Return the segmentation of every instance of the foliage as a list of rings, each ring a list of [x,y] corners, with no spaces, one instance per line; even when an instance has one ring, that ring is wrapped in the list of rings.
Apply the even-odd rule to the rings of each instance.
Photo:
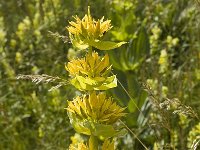
[[[115,44],[119,41],[125,41],[129,42],[114,50],[108,51],[113,68],[113,75],[116,74],[118,81],[118,86],[107,93],[113,96],[118,101],[121,106],[127,107],[127,114],[124,123],[133,133],[129,133],[116,141],[117,149],[144,149],[141,142],[149,149],[177,149],[184,150],[191,147],[194,149],[199,149],[199,130],[200,103],[199,99],[200,87],[200,23],[199,0],[188,1],[188,0],[112,0],[96,0],[90,1],[76,0],[72,1],[68,0],[17,0],[13,1],[0,1],[0,88],[1,86],[0,95],[0,149],[14,149],[18,150],[29,149],[66,149],[71,142],[70,137],[75,134],[66,116],[66,111],[67,99],[70,99],[81,94],[74,87],[64,81],[69,79],[67,72],[63,69],[64,63],[85,53],[84,51],[77,51],[75,47],[71,48],[70,38],[67,33],[64,27],[68,25],[67,20],[72,20],[71,16],[76,14],[83,17],[89,4],[95,19],[103,16],[110,19],[113,26],[112,30],[104,35],[104,37],[97,37],[105,42],[110,38]],[[33,82],[42,82],[52,76],[59,76],[62,80],[58,79],[59,82],[48,84],[43,84],[39,83],[36,87],[33,83],[16,80],[17,74],[32,74]],[[94,47],[98,48],[103,44],[93,40]],[[56,87],[60,81],[65,86]],[[39,74],[48,74],[48,76],[33,76]],[[145,83],[149,86],[143,86],[139,83]],[[100,56],[104,52],[98,51]],[[55,87],[49,92],[52,87]]]

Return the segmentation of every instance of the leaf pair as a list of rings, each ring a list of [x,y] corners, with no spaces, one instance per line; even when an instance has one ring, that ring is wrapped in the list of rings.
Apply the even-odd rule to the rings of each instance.
[[[97,123],[92,122],[87,120],[80,120],[73,114],[69,112],[68,111],[68,115],[70,119],[70,121],[72,125],[76,131],[76,132],[81,133],[87,135],[93,135],[100,138],[104,139],[118,136],[122,136],[126,134],[128,132],[124,129],[116,129],[112,126],[114,125],[108,125]]]
[[[70,80],[72,81],[70,81],[72,85],[73,85],[78,89],[82,91],[89,90],[105,90],[116,87],[117,85],[117,79],[115,75],[111,76],[112,77],[102,78],[93,78],[80,76],[76,75],[73,79]]]
[[[70,34],[70,39],[73,45],[77,48],[81,50],[83,50],[89,47],[90,46],[97,48],[95,49],[104,50],[111,50],[119,47],[122,46],[122,45],[128,43],[126,42],[119,42],[119,43],[108,41],[103,41],[95,39],[88,39],[82,38],[79,36]]]

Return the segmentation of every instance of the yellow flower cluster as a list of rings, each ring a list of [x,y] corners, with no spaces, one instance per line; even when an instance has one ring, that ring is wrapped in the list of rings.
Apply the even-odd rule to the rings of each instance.
[[[100,80],[104,80],[110,72],[111,68],[111,66],[109,62],[109,58],[108,55],[106,55],[102,58],[100,58],[96,52],[91,53],[93,54],[87,54],[85,58],[77,59],[75,59],[69,62],[66,67],[66,70],[69,71],[70,75],[72,76],[81,75],[93,78],[98,78]]]
[[[117,85],[116,77],[115,75],[108,77],[108,74],[109,76],[111,70],[111,66],[109,62],[109,57],[110,56],[106,55],[102,58],[96,52],[92,52],[92,54],[87,54],[86,57],[78,59],[75,59],[71,61],[66,65],[66,69],[73,78],[71,81],[71,82],[74,86],[80,90],[104,90],[118,86]]]
[[[89,150],[89,148],[83,143],[78,143],[76,144],[70,144],[69,149],[70,150]]]
[[[67,28],[70,34],[76,35],[77,36],[81,36],[87,39],[98,39],[98,38],[103,36],[103,34],[112,28],[111,23],[110,25],[111,20],[102,21],[104,20],[104,17],[97,21],[94,20],[90,14],[90,10],[88,6],[88,14],[84,16],[85,17],[81,20],[78,16],[74,17],[75,21],[76,22],[71,21],[68,23],[72,26],[68,26]]]
[[[93,150],[91,145],[93,144],[89,143],[89,146],[86,145],[82,142],[81,142],[79,143],[70,144],[69,149],[70,150]],[[103,143],[101,150],[114,150],[114,141],[110,141],[109,139],[106,139]]]
[[[102,93],[96,94],[96,92],[94,92],[89,95],[84,95],[81,97],[76,97],[72,102],[71,100],[68,104],[67,110],[71,113],[72,113],[78,118],[81,120],[90,120],[93,122],[107,124],[112,124],[116,122],[119,118],[125,115],[123,112],[125,108],[122,108],[119,106],[114,102],[113,101],[111,97],[107,98],[105,93]]]
[[[127,42],[121,42],[117,43],[109,41],[102,41],[101,38],[104,34],[112,28],[111,23],[110,25],[111,20],[108,20],[104,21],[104,17],[100,18],[102,19],[94,20],[90,14],[90,9],[88,6],[88,14],[86,14],[81,20],[78,16],[74,17],[75,21],[76,22],[72,21],[69,22],[70,26],[66,27],[69,32],[69,36],[71,41],[74,46],[75,47],[79,49],[85,49],[91,46],[96,48],[100,50],[110,50],[119,47]]]

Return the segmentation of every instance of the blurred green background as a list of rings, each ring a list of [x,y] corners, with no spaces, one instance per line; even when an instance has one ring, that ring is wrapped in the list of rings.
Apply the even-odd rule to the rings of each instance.
[[[71,85],[61,87],[55,90],[47,91],[54,85],[50,84],[35,84],[29,81],[16,80],[17,74],[47,74],[53,76],[58,76],[64,79],[68,80],[68,74],[64,68],[64,64],[75,56],[80,56],[81,52],[72,47],[70,42],[64,42],[60,39],[50,34],[49,31],[68,37],[66,27],[74,14],[82,18],[87,11],[88,4],[91,8],[91,13],[94,18],[100,18],[104,16],[112,21],[113,29],[104,37],[113,41],[126,41],[129,43],[122,47],[109,51],[110,59],[113,65],[113,72],[117,75],[119,82],[118,87],[109,91],[121,106],[127,107],[127,116],[122,120],[149,149],[176,149],[185,150],[191,148],[200,148],[200,124],[199,120],[200,110],[200,5],[199,0],[90,0],[0,0],[0,6],[0,125],[0,149],[5,150],[33,150],[37,149],[42,150],[67,149],[71,142],[71,138],[75,133],[69,122],[65,108],[67,105],[67,100],[71,100],[74,96],[80,93]],[[140,150],[144,149],[138,140],[130,132],[125,136],[119,138],[116,142],[117,149],[130,150]],[[142,83],[148,84],[151,88],[155,97],[149,96],[143,89]]]

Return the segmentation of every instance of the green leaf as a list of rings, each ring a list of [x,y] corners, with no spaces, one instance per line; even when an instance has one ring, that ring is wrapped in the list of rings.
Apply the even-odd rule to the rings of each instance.
[[[91,131],[93,135],[100,137],[107,138],[119,136],[123,136],[127,133],[126,129],[123,128],[117,129],[114,128],[113,125],[107,125],[95,123],[94,125],[94,129],[95,130]]]
[[[137,36],[130,40],[128,46],[125,47],[127,48],[120,51],[116,54],[116,52],[110,51],[109,53],[110,59],[113,64],[113,68],[114,67],[119,70],[123,71],[134,70],[138,69],[138,68],[142,63],[145,59],[147,55],[148,55],[150,51],[150,47],[148,35],[145,28],[143,27],[141,27],[137,35]]]
[[[144,101],[142,108],[141,106],[141,111],[138,116],[137,121],[137,125],[141,127],[144,127],[146,124],[148,120],[149,113],[151,109],[151,103],[149,99],[150,98],[146,98],[145,103]]]
[[[117,43],[109,41],[105,41],[93,40],[87,40],[87,43],[90,43],[88,44],[100,50],[109,50],[117,48],[124,44],[128,43],[126,42],[121,42]]]
[[[78,76],[74,77],[77,79],[79,84],[82,89],[86,89],[86,79],[84,77],[76,75]]]
[[[118,57],[120,56],[119,53],[121,54],[121,51],[118,51],[118,53],[115,52],[117,51],[111,50],[108,52],[111,63],[112,61],[112,66],[118,70],[119,70],[123,71],[123,67],[122,67],[120,62],[119,64],[119,60]],[[123,52],[123,49],[122,50]]]
[[[105,90],[116,87],[117,85],[117,79],[115,75],[108,77],[103,81],[98,78],[97,79],[96,81],[95,78],[92,78],[84,77],[76,75],[76,77],[75,77],[71,80],[71,84],[75,86],[78,89],[83,91],[84,90]]]
[[[91,128],[89,123],[85,121],[86,122],[82,121],[79,121],[81,120],[76,117],[78,116],[76,116],[72,113],[68,112],[68,116],[70,120],[70,122],[75,130],[77,131],[75,132],[81,133],[87,135],[91,135],[91,133],[90,128]]]
[[[132,112],[130,113],[135,112],[136,108],[136,106],[133,101],[136,101],[133,99],[131,100],[129,100],[128,107],[129,112]]]
[[[121,71],[118,71],[116,69],[114,73],[117,74],[117,78],[121,83],[124,87],[125,89],[124,91],[123,88],[120,86],[118,86],[110,91],[114,92],[113,93],[114,98],[118,100],[122,106],[127,106],[129,101],[129,98],[125,90],[128,90],[127,85],[128,87],[127,82],[125,79],[126,79],[126,75]]]
[[[100,137],[106,138],[113,137],[116,133],[116,132],[112,125],[97,124],[94,124],[94,130],[92,131],[93,135]]]
[[[68,117],[69,115],[70,122],[76,131],[76,132],[81,133],[87,135],[92,135],[96,136],[100,138],[108,138],[116,136],[121,136],[125,134],[125,132],[124,130],[120,128],[116,129],[112,126],[114,125],[108,125],[102,124],[91,122],[87,120],[82,120],[72,113],[68,112]]]
[[[81,40],[79,37],[75,36],[74,37],[71,33],[69,36],[72,43],[74,47],[79,48],[77,49],[83,50],[89,47],[89,45]]]
[[[139,32],[136,45],[135,50],[135,56],[137,60],[139,60],[143,58],[144,59],[146,55],[148,55],[150,51],[150,46],[149,42],[148,35],[145,28],[143,27],[142,26]]]
[[[107,78],[104,82],[104,83],[99,86],[94,88],[96,90],[106,90],[112,88],[117,87],[117,79],[115,75],[112,76]]]

